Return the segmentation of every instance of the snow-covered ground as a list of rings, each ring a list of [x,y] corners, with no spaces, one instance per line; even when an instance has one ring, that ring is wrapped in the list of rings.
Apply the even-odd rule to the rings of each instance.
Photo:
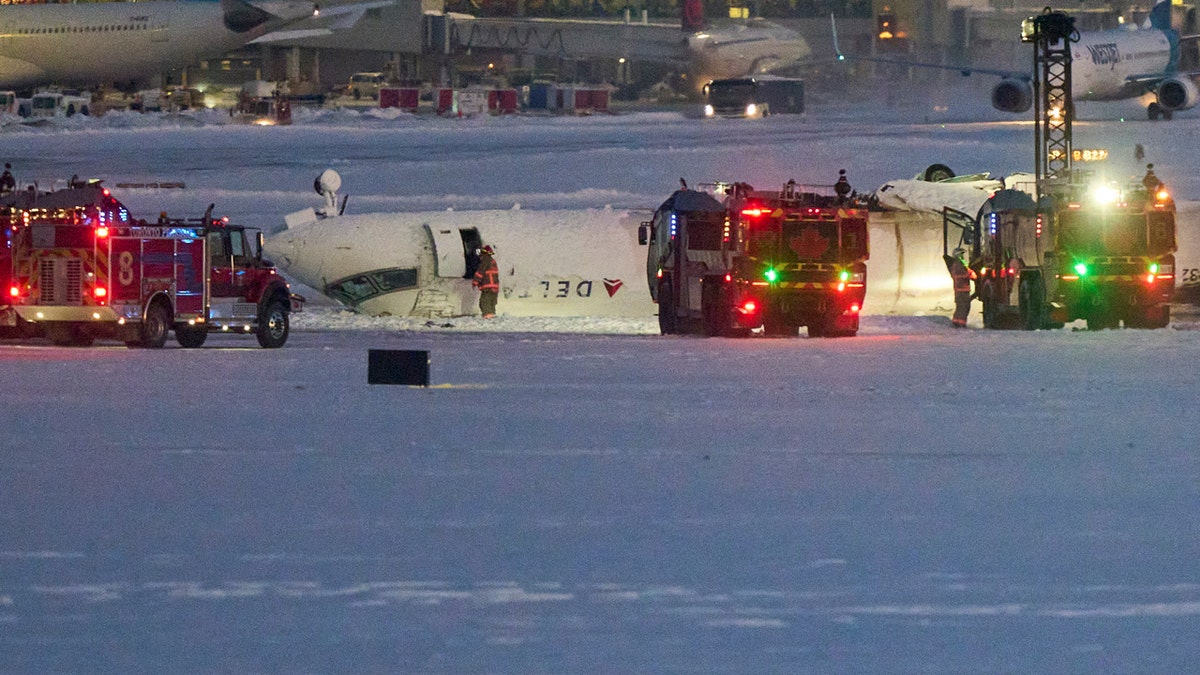
[[[1195,668],[1200,620],[1200,462],[1193,448],[1198,321],[1183,315],[1166,331],[952,331],[947,317],[866,317],[858,339],[721,339],[656,336],[654,319],[462,319],[435,322],[362,317],[319,305],[296,317],[287,347],[262,351],[252,339],[214,338],[201,350],[56,347],[0,342],[0,672],[489,672],[493,673],[1188,672]],[[873,187],[941,161],[962,172],[1029,170],[1033,149],[1029,124],[903,120],[813,109],[808,117],[707,123],[674,113],[641,113],[608,118],[443,120],[350,117],[265,129],[113,117],[59,127],[0,129],[0,153],[22,180],[100,175],[110,183],[185,181],[186,190],[120,190],[117,195],[143,214],[201,212],[210,201],[235,218],[269,225],[316,200],[311,179],[328,165],[343,173],[354,210],[654,206],[683,178],[828,183],[844,165],[857,185]],[[1122,172],[1133,173],[1132,144],[1143,143],[1160,176],[1185,200],[1200,194],[1193,148],[1200,126],[1194,114],[1171,123],[1084,121],[1076,145],[1110,145]],[[428,350],[433,387],[415,388],[366,384],[368,349]]]

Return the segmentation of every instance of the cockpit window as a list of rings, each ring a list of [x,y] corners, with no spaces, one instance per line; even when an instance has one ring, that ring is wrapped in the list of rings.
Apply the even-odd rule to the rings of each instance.
[[[324,292],[346,305],[352,308],[369,299],[389,293],[417,287],[419,271],[415,268],[392,268],[363,273],[332,282],[325,287]]]

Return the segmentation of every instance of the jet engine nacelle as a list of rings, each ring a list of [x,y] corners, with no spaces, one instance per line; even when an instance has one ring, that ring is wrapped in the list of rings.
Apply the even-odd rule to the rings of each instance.
[[[1172,111],[1189,109],[1200,103],[1200,90],[1190,78],[1185,76],[1178,76],[1163,80],[1159,85],[1156,93],[1158,102],[1162,108]]]
[[[1013,78],[1004,78],[993,89],[991,97],[993,107],[1003,112],[1016,113],[1022,113],[1031,109],[1033,101],[1033,88],[1030,81]]]

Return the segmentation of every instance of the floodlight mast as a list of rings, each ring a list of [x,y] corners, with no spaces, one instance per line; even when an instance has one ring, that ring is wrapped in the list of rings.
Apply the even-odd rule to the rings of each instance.
[[[1064,186],[1072,181],[1072,123],[1074,116],[1074,108],[1071,92],[1071,44],[1079,40],[1073,17],[1063,12],[1052,11],[1048,6],[1041,14],[1022,21],[1022,41],[1034,44],[1034,103],[1036,180],[1039,197],[1055,185]]]

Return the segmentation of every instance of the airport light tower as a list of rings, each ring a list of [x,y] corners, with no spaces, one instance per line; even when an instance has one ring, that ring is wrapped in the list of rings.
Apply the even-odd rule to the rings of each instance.
[[[1074,25],[1074,17],[1047,9],[1041,14],[1022,21],[1022,41],[1034,44],[1034,94],[1036,177],[1039,193],[1044,192],[1043,185],[1069,183],[1072,178],[1072,121],[1074,117],[1074,107],[1071,92],[1071,43],[1079,41],[1079,34]]]

